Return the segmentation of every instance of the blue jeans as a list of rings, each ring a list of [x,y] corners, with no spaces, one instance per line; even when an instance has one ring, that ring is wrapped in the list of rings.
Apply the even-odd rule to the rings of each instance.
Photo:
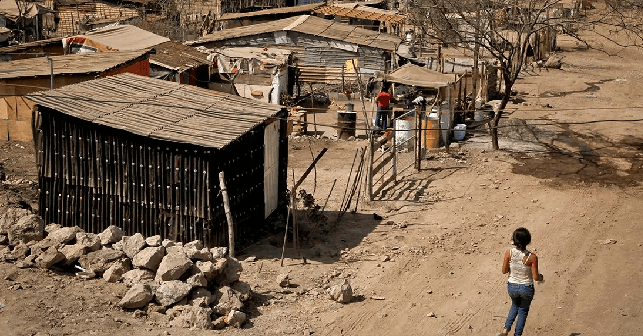
[[[374,122],[376,127],[377,126],[383,130],[387,129],[389,116],[391,110],[390,107],[382,107],[378,106],[377,109],[375,120]]]
[[[535,292],[533,285],[527,285],[508,283],[508,293],[512,301],[512,305],[505,323],[504,329],[510,330],[514,320],[518,317],[515,328],[515,336],[521,336],[523,331],[528,314],[531,302],[532,302]]]

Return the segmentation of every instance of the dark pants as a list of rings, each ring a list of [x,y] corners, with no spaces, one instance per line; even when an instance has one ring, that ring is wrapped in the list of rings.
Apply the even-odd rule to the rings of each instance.
[[[378,106],[374,123],[375,125],[383,130],[387,129],[389,116],[390,114],[391,108],[389,107],[382,107]]]
[[[533,285],[527,285],[508,283],[508,293],[512,300],[512,304],[504,328],[509,331],[515,319],[518,317],[515,328],[515,336],[521,336],[523,331],[528,314],[531,302],[532,302],[535,292]]]

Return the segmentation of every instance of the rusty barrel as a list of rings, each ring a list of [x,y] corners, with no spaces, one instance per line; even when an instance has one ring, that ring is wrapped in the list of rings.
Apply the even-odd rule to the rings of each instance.
[[[425,148],[439,148],[439,140],[440,136],[439,131],[439,121],[436,116],[431,116],[432,113],[427,117],[422,120],[422,128],[424,131],[423,137],[424,136],[423,142]]]
[[[337,135],[338,139],[346,140],[351,137],[355,137],[357,113],[352,111],[347,111],[339,110],[337,113]]]

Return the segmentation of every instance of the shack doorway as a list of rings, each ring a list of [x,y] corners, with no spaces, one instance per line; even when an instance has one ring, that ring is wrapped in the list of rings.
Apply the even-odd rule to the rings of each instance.
[[[274,121],[266,126],[264,134],[264,196],[265,210],[264,217],[266,218],[278,207],[279,193],[279,148],[280,122]]]

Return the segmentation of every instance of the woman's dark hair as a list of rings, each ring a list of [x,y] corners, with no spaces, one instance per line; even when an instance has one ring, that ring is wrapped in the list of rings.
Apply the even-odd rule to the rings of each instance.
[[[531,240],[531,236],[529,231],[525,228],[524,227],[520,227],[513,232],[513,243],[518,249],[523,250],[525,249],[528,244],[530,244]]]

